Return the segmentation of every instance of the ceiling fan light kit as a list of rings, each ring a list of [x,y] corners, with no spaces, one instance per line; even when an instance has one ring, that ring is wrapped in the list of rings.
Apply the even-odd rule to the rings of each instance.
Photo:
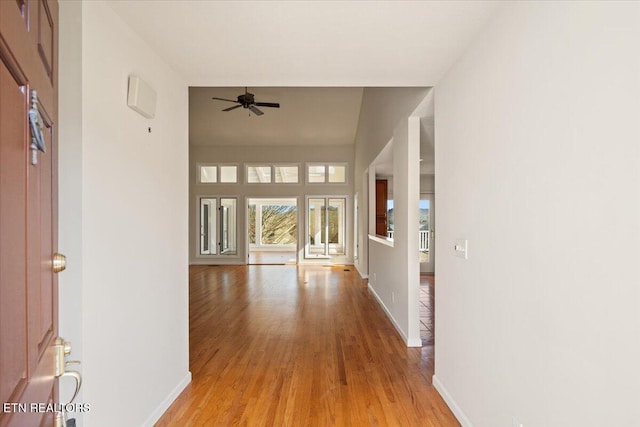
[[[221,111],[227,112],[240,108],[248,109],[256,115],[260,116],[264,114],[258,107],[280,108],[280,104],[271,102],[256,102],[254,94],[248,92],[247,86],[245,88],[245,93],[237,97],[237,100],[225,99],[227,98],[212,97],[213,100],[218,100],[228,102],[232,102],[238,104],[227,108]]]

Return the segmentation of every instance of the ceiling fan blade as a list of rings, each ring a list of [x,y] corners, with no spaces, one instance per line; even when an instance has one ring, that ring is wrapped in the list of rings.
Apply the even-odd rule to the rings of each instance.
[[[235,109],[240,108],[243,106],[241,105],[237,105],[221,110],[225,112],[230,111]]]
[[[250,105],[248,108],[258,116],[263,115],[264,113],[256,107],[254,105]]]
[[[218,100],[231,102],[238,103],[238,101],[237,100],[233,100],[222,98],[216,97],[212,97],[213,100]]]
[[[280,104],[278,103],[260,102],[256,102],[255,105],[258,106],[276,108],[280,108]]]

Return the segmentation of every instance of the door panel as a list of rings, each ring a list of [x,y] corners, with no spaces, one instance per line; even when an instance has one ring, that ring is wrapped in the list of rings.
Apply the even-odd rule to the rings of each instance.
[[[47,73],[47,75],[51,76],[54,42],[53,38],[54,26],[49,7],[47,2],[43,0],[38,0],[38,50],[44,69]]]
[[[5,52],[4,59],[10,63],[10,69],[22,70],[27,77],[30,88],[38,91],[39,100],[46,110],[52,113],[57,110],[57,93],[53,83],[56,79],[58,5],[56,0],[32,0],[23,2],[8,0],[0,0],[0,50]],[[53,47],[52,69],[48,70],[44,64],[38,49],[38,9],[41,3],[46,3],[45,7],[49,10]]]
[[[388,188],[388,181],[379,179],[376,182],[376,199],[375,203],[376,209],[376,234],[382,236],[386,237],[388,225],[387,220],[387,210]]]
[[[237,215],[236,211],[237,203],[237,198],[220,198],[220,205],[220,254],[233,255],[237,253],[236,249],[237,243],[237,228],[236,219]]]
[[[316,256],[325,255],[326,237],[326,226],[325,222],[326,208],[326,200],[323,198],[310,198],[308,201],[308,236],[309,240],[308,245],[307,256]]]
[[[50,412],[41,413],[29,411],[30,403],[44,404],[57,402],[57,385],[54,352],[54,344],[57,334],[57,279],[52,267],[52,258],[57,249],[57,96],[56,87],[58,3],[54,0],[0,0],[0,163],[0,282],[0,398],[3,402],[26,403],[27,413],[15,413],[0,411],[0,427],[52,425],[54,414]],[[46,152],[37,154],[37,164],[33,164],[28,111],[33,90],[37,91],[37,102],[44,134]]]
[[[346,231],[346,206],[347,200],[345,197],[335,198],[314,198],[307,198],[307,243],[305,247],[305,258],[328,258],[332,256],[338,256],[345,255],[346,251],[345,239]]]
[[[24,234],[26,229],[26,170],[24,166],[27,158],[27,148],[24,142],[26,130],[26,87],[14,79],[4,62],[0,62],[0,161],[2,166],[0,171],[0,244],[0,343],[2,350],[0,361],[0,400],[7,403],[24,388],[27,377],[27,359],[25,351],[27,347],[27,326],[26,321],[27,297],[26,254],[27,248]]]
[[[345,205],[346,201],[343,197],[336,199],[328,199],[328,209],[327,220],[329,255],[345,255]]]
[[[54,339],[54,315],[57,298],[54,294],[54,285],[55,277],[50,266],[54,251],[54,239],[53,190],[55,165],[53,160],[56,149],[52,136],[53,130],[50,123],[45,119],[43,124],[45,140],[47,149],[46,153],[39,153],[37,166],[33,166],[28,169],[29,193],[28,192],[29,205],[34,208],[29,210],[29,221],[27,229],[30,265],[29,285],[30,329],[30,347],[38,350],[31,352],[30,366],[34,366],[44,353],[47,344]],[[46,118],[46,113],[41,109],[42,116]]]
[[[202,198],[200,201],[200,218],[199,218],[201,234],[200,254],[205,255],[215,255],[217,252],[217,229],[216,225],[217,211],[217,199],[213,198]]]

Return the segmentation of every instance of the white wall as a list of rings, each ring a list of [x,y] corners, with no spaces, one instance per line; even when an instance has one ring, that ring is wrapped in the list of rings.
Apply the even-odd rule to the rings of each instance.
[[[428,93],[428,88],[365,88],[356,141],[356,187],[363,196],[361,206],[370,208],[361,210],[358,238],[361,243],[357,267],[361,274],[368,275],[370,290],[384,309],[407,344],[411,346],[420,346],[419,323],[419,279],[418,226],[418,209],[420,186],[420,116],[412,116],[421,106]],[[369,195],[373,190],[376,157],[392,139],[393,178],[389,181],[393,187],[390,191],[394,200],[394,241],[392,245],[376,237],[367,238],[368,223],[374,219],[375,201]],[[369,185],[362,181],[364,169],[368,170]]]
[[[61,218],[69,217],[61,222],[61,248],[68,244],[78,258],[69,259],[69,276],[61,278],[61,286],[79,290],[81,297],[65,291],[61,292],[61,334],[81,343],[81,354],[74,353],[83,363],[83,401],[91,405],[91,411],[85,414],[84,423],[90,427],[121,425],[152,425],[191,378],[188,369],[188,99],[187,85],[104,3],[61,4],[62,22],[75,21],[76,25],[61,29],[62,49],[70,49],[61,55],[60,73],[66,85],[61,86]],[[145,119],[126,106],[127,79],[130,72],[139,75],[158,91],[156,119]],[[81,78],[80,84],[70,76]]]
[[[348,196],[346,215],[347,226],[345,240],[347,254],[343,257],[335,257],[333,261],[341,263],[353,263],[353,240],[350,236],[353,225],[353,189],[354,145],[320,146],[241,146],[191,145],[189,159],[190,169],[189,180],[190,184],[189,217],[189,254],[191,264],[245,264],[247,256],[246,245],[246,199],[250,197],[296,197],[298,201],[298,222],[299,262],[319,262],[326,264],[327,260],[304,260],[305,228],[305,195],[332,196]],[[198,256],[199,237],[198,220],[198,196],[229,196],[238,198],[238,220],[239,226],[237,255]],[[299,184],[287,184],[273,185],[244,183],[245,164],[278,164],[281,163],[299,163]],[[334,162],[347,164],[347,184],[306,184],[305,162]],[[238,184],[198,184],[197,179],[197,166],[200,163],[238,164]]]
[[[436,87],[436,201],[438,213],[435,383],[466,426],[511,427],[513,416],[526,427],[639,425],[640,421],[640,285],[640,3],[520,2],[507,5]],[[469,239],[469,260],[456,258],[452,249],[456,239]]]
[[[358,229],[359,248],[358,261],[355,266],[363,277],[368,277],[368,267],[369,263],[367,233],[368,235],[368,210],[367,179],[364,174],[369,166],[392,138],[396,127],[401,120],[405,120],[427,94],[428,88],[390,88],[364,88],[363,97],[356,135],[355,148],[355,165],[354,176],[355,186],[354,191],[360,195],[359,203],[361,207],[359,214]]]
[[[420,192],[423,193],[433,193],[435,189],[435,176],[433,175],[420,175]]]

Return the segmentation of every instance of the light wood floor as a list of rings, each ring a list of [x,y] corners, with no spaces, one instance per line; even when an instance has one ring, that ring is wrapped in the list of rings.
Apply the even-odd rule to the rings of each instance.
[[[156,425],[167,426],[460,426],[431,384],[433,369],[433,347],[407,348],[381,309],[370,295],[353,267],[289,266],[248,266],[200,267],[190,268],[190,364],[193,380]]]

